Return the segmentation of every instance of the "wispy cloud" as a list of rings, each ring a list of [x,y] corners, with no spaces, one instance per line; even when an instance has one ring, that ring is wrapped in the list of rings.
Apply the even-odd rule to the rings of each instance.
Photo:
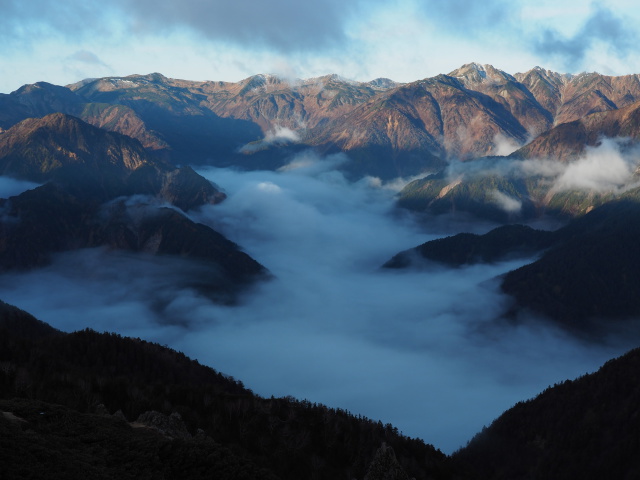
[[[68,60],[82,63],[86,64],[99,66],[108,68],[108,65],[101,60],[96,54],[87,50],[80,50],[67,57]]]
[[[638,33],[636,27],[627,18],[616,14],[604,5],[595,4],[591,15],[585,21],[580,29],[574,35],[566,36],[553,29],[545,29],[538,40],[534,44],[535,51],[546,57],[560,57],[570,69],[579,68],[583,66],[587,56],[593,47],[599,44],[603,44],[613,53],[620,57],[624,57],[635,50],[638,42]]]

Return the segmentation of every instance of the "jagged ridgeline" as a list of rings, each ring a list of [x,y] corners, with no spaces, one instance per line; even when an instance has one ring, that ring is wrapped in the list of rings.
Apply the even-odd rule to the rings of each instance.
[[[332,75],[304,80],[288,80],[271,75],[257,75],[236,83],[211,81],[201,82],[171,79],[158,74],[90,79],[65,87],[42,83],[28,85],[8,95],[0,95],[0,128],[6,129],[23,119],[58,112],[72,114],[94,125],[138,139],[147,150],[176,164],[199,163],[248,168],[279,168],[302,149],[311,148],[321,153],[346,152],[349,158],[340,168],[355,178],[370,175],[385,179],[440,170],[453,160],[468,160],[489,155],[505,155],[556,126],[576,121],[596,112],[607,112],[629,107],[640,98],[640,84],[636,75],[613,77],[598,74],[564,75],[536,67],[525,73],[512,75],[488,65],[468,64],[448,74],[401,85],[384,78],[368,82],[354,82]],[[548,156],[567,149],[556,142],[559,134],[563,143],[572,141],[572,136],[555,133],[554,141],[539,144],[519,153]],[[585,128],[607,135],[629,135],[634,132],[594,126],[588,121]]]
[[[435,479],[451,478],[451,467],[445,455],[421,441],[404,437],[393,427],[346,412],[291,398],[263,398],[254,394],[240,382],[189,359],[179,352],[141,340],[87,330],[68,334],[57,331],[15,307],[0,302],[0,413],[0,461],[3,479],[36,478],[230,478],[300,479],[365,478],[382,443],[395,451],[393,469],[406,472],[404,478]]]

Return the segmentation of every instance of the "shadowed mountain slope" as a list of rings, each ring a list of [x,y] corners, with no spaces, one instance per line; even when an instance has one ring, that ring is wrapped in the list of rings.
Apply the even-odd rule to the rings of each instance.
[[[106,247],[135,252],[197,260],[210,271],[199,281],[203,290],[226,302],[246,282],[264,277],[266,270],[234,244],[207,226],[193,222],[181,212],[208,203],[217,203],[226,196],[189,167],[178,168],[149,156],[139,142],[121,134],[107,132],[65,114],[52,114],[40,119],[24,120],[0,135],[0,173],[46,184],[14,197],[0,200],[3,215],[0,224],[0,267],[5,269],[43,266],[50,262],[52,254],[85,248]],[[175,208],[157,208],[163,204],[172,204]]]
[[[575,220],[555,231],[542,231],[519,225],[502,226],[482,235],[465,233],[431,241],[396,255],[383,266],[389,268],[404,268],[430,261],[456,267],[467,264],[495,262],[512,258],[540,255],[538,259],[527,265],[505,274],[501,282],[501,289],[514,298],[515,303],[509,314],[512,318],[519,318],[519,314],[528,310],[549,319],[567,330],[597,340],[625,329],[637,329],[640,325],[637,320],[640,315],[640,301],[637,293],[640,289],[640,250],[636,247],[640,241],[640,202],[630,194],[628,198],[608,203]]]
[[[11,472],[11,478],[38,476],[46,466],[50,469],[63,468],[68,475],[96,475],[101,478],[151,478],[153,472],[173,478],[191,478],[217,474],[221,478],[333,479],[338,478],[363,478],[383,441],[395,451],[398,466],[416,479],[452,479],[450,464],[443,454],[421,441],[404,437],[393,427],[339,410],[289,398],[261,398],[233,379],[165,347],[143,341],[89,330],[67,334],[56,333],[39,337],[18,336],[13,333],[14,319],[5,320],[4,309],[0,309],[0,410],[11,412],[10,416],[0,414],[2,472]],[[35,319],[24,313],[22,331],[42,328]]]
[[[640,402],[640,350],[636,349],[619,358],[608,362],[596,372],[573,381],[566,381],[549,388],[535,398],[515,405],[473,438],[467,446],[454,454],[453,459],[458,466],[465,466],[468,478],[485,480],[546,478],[595,480],[605,478],[632,479],[640,476],[640,458],[637,454],[640,423],[637,406]]]

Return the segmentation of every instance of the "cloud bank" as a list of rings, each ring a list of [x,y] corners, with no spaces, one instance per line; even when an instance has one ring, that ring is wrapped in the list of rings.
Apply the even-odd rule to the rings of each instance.
[[[447,177],[453,181],[485,176],[497,176],[515,179],[522,179],[534,177],[540,177],[550,192],[559,192],[575,190],[617,194],[638,186],[640,180],[637,175],[640,165],[640,146],[630,146],[628,138],[603,138],[596,147],[587,147],[584,153],[577,159],[567,163],[549,159],[531,159],[521,160],[509,158],[490,157],[486,159],[479,159],[468,162],[453,161],[447,169]],[[504,197],[496,197],[496,202],[506,205]]]
[[[188,279],[199,266],[177,258],[165,263],[162,259],[97,250],[60,255],[51,267],[30,272],[0,275],[3,298],[66,331],[90,327],[164,343],[241,380],[260,395],[290,395],[340,408],[397,426],[405,434],[419,437],[450,453],[515,402],[531,397],[553,383],[594,370],[607,359],[626,350],[625,344],[586,345],[536,321],[514,327],[494,320],[509,304],[509,299],[499,293],[495,277],[524,263],[516,262],[451,269],[429,265],[424,270],[386,271],[378,267],[396,253],[451,231],[442,223],[419,223],[393,210],[393,190],[368,178],[352,185],[330,163],[319,160],[312,168],[275,172],[241,172],[217,169],[201,171],[227,191],[227,201],[189,214],[221,231],[272,271],[276,279],[259,285],[245,294],[240,305],[232,307],[213,304],[188,285]]]

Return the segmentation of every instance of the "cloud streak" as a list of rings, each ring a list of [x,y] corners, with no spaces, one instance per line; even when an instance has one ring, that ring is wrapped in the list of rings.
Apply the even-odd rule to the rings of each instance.
[[[239,150],[242,153],[251,153],[265,149],[274,146],[283,145],[300,142],[301,138],[297,132],[286,127],[276,125],[274,128],[267,132],[264,138],[258,141],[249,143],[242,146]]]

